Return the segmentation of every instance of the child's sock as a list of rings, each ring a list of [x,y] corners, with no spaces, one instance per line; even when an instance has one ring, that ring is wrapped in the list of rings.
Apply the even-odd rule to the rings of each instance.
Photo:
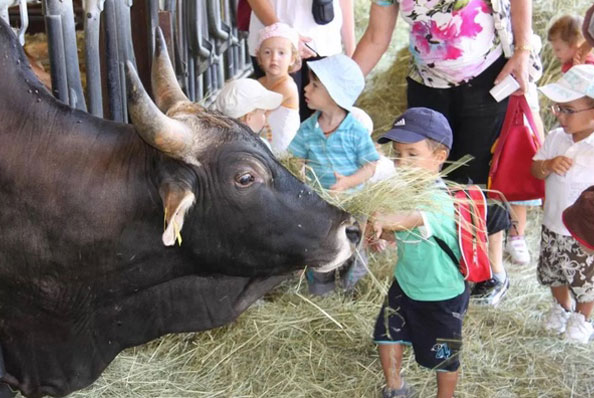
[[[507,277],[507,274],[505,270],[501,271],[503,272],[493,273],[493,278],[497,280],[498,282],[503,283],[504,283]]]

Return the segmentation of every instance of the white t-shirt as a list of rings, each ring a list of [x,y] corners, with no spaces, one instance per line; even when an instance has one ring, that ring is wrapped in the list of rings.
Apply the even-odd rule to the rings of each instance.
[[[313,18],[312,9],[312,0],[269,0],[279,21],[287,24],[293,27],[300,35],[309,37],[313,39],[308,45],[314,49],[320,56],[328,56],[337,54],[342,52],[342,38],[341,33],[343,18],[339,0],[333,0],[334,18],[330,23],[323,25],[318,25]],[[252,10],[250,22],[248,40],[249,54],[254,57],[257,44],[259,32],[264,26]]]
[[[563,128],[557,128],[549,133],[542,146],[532,160],[547,160],[562,155],[572,159],[574,163],[564,177],[552,172],[546,179],[545,184],[546,188],[543,223],[549,230],[561,235],[570,236],[562,221],[562,211],[573,204],[583,191],[594,184],[594,133],[579,142],[574,142],[571,135],[564,132]]]

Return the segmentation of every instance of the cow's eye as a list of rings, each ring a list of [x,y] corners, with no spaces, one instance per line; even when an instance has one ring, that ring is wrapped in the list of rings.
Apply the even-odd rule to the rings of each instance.
[[[240,174],[235,177],[235,180],[238,185],[242,187],[246,187],[252,185],[255,180],[255,178],[251,173],[247,172],[246,173]]]

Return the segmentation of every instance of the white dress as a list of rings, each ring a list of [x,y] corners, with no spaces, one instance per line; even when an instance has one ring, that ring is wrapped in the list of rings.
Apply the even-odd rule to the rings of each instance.
[[[278,154],[284,153],[296,134],[297,130],[299,129],[300,123],[299,111],[296,109],[292,109],[281,105],[281,106],[270,112],[267,119],[267,123],[271,133],[271,145],[273,153]]]

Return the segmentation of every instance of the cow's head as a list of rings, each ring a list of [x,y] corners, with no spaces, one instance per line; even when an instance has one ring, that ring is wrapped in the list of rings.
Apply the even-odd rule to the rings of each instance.
[[[169,59],[162,34],[159,29],[151,77],[155,103],[150,99],[131,64],[127,64],[129,112],[137,131],[146,142],[166,155],[158,167],[158,186],[164,209],[166,227],[162,239],[165,246],[173,246],[177,243],[207,270],[230,275],[252,275],[281,273],[307,265],[326,270],[334,269],[352,254],[352,246],[360,240],[360,231],[349,215],[326,203],[282,166],[256,136],[244,125],[232,119],[207,111],[199,105],[189,101],[179,86]]]

